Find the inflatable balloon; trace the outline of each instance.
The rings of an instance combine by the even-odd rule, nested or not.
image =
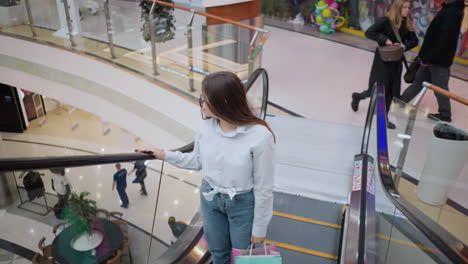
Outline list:
[[[319,25],[323,24],[325,22],[323,18],[321,16],[317,16],[316,19],[316,23]]]
[[[320,29],[321,32],[327,34],[333,33],[335,32],[328,24],[324,24],[322,25],[321,25],[319,29]]]
[[[315,10],[311,15],[311,19],[312,23],[320,27],[319,28],[320,32],[327,34],[334,33],[336,28],[337,30],[344,25],[346,21],[344,17],[340,16],[339,7],[338,3],[342,0],[319,0],[315,6]]]
[[[327,5],[323,0],[320,0],[316,5],[316,7],[320,9]]]
[[[333,29],[337,29],[342,27],[345,24],[346,20],[344,17],[340,16],[336,18],[335,22],[334,26],[333,24]],[[335,23],[338,21],[341,20],[339,23]]]
[[[324,18],[328,18],[332,16],[332,12],[331,10],[327,8],[328,9],[324,9],[322,12],[322,17]]]

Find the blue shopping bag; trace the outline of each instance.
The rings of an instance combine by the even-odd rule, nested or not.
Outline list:
[[[253,249],[253,245],[250,245],[248,250],[236,250],[235,263],[233,264],[282,264],[282,258],[279,252],[276,251],[276,246],[274,245],[268,247],[264,244],[263,248],[259,248]]]

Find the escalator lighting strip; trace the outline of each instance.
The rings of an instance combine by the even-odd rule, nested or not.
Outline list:
[[[329,259],[338,260],[338,256],[322,252],[314,250],[304,248],[288,244],[274,241],[269,240],[265,240],[266,243],[269,244],[276,244],[277,247],[279,247],[295,251],[325,258]]]
[[[304,222],[320,225],[334,228],[339,229],[343,228],[342,227],[341,225],[335,224],[330,223],[316,220],[308,218],[298,216],[275,211],[274,210],[273,215],[277,216],[291,219]]]

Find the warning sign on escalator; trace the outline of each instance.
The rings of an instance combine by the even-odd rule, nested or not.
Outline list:
[[[362,173],[363,169],[362,167],[363,163],[362,160],[358,160],[354,162],[354,166],[352,184],[352,191],[360,191],[362,187]],[[375,195],[376,188],[375,177],[375,168],[373,163],[369,162],[368,161],[367,174],[367,178],[366,189],[370,194]]]
[[[375,168],[373,164],[369,162],[368,166],[368,170],[367,185],[367,192],[372,193],[370,194],[375,195],[376,188],[375,177]]]
[[[362,160],[356,160],[354,163],[353,175],[352,184],[352,191],[359,191],[361,190],[362,176]]]

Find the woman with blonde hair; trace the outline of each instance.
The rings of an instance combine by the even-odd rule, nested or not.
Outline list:
[[[410,18],[411,2],[408,0],[395,0],[389,11],[385,16],[381,18],[367,30],[365,34],[367,38],[371,39],[377,42],[379,46],[376,50],[370,75],[368,89],[360,93],[353,93],[351,106],[354,112],[358,110],[360,100],[370,97],[373,86],[377,82],[381,83],[385,85],[387,114],[393,97],[400,98],[402,66],[403,58],[397,61],[384,61],[378,51],[379,47],[397,45],[401,45],[405,51],[409,50],[418,45],[418,40],[416,35]],[[388,128],[394,129],[395,125],[388,121]],[[394,33],[398,31],[399,37]],[[397,39],[401,39],[401,42]]]

